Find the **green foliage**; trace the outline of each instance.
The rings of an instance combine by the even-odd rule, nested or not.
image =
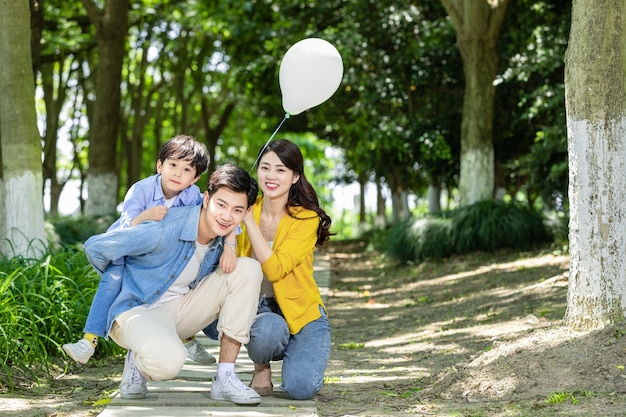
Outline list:
[[[428,218],[409,219],[402,222],[391,229],[387,241],[387,251],[394,258],[404,263],[411,261],[420,261],[428,259],[441,259],[449,256],[454,253],[454,249],[451,232],[451,220],[442,218]]]
[[[338,214],[336,210],[328,213],[332,218],[331,231],[336,234],[331,238],[332,241],[343,240],[349,239],[353,237],[353,226],[356,221],[356,216],[350,211],[343,209]]]
[[[554,211],[546,213],[544,223],[549,233],[552,237],[555,246],[567,249],[569,248],[569,216],[568,212],[555,212]]]
[[[568,400],[571,400],[571,403],[575,405],[578,404],[578,399],[574,396],[580,394],[584,396],[588,395],[584,392],[571,391],[573,392],[556,392],[550,395],[546,400],[546,404],[556,405],[560,404]]]
[[[133,3],[128,15],[129,29],[121,90],[122,119],[117,146],[116,166],[121,197],[133,181],[153,173],[156,153],[162,142],[177,133],[189,133],[206,142],[215,164],[230,162],[251,167],[257,152],[284,117],[278,75],[281,59],[290,46],[305,37],[322,37],[336,46],[344,61],[342,85],[328,101],[284,122],[279,137],[310,132],[341,149],[336,166],[324,164],[324,159],[311,157],[313,175],[308,179],[316,185],[322,200],[328,200],[316,178],[334,175],[347,181],[375,179],[392,189],[422,194],[429,182],[437,182],[453,192],[458,179],[464,75],[455,32],[440,0],[408,3],[396,0],[344,2],[336,0],[306,3],[291,0],[280,2],[220,1],[161,2],[146,0]],[[509,4],[498,45],[498,66],[494,147],[499,166],[503,168],[509,195],[525,192],[530,203],[539,197],[548,204],[567,199],[567,160],[564,110],[563,55],[567,45],[571,5],[556,1],[522,0]],[[52,141],[45,146],[57,150],[56,160],[44,165],[45,179],[56,173],[59,180],[86,179],[89,148],[89,105],[94,95],[93,71],[98,55],[95,31],[81,2],[53,0],[45,3],[40,59],[33,64],[39,68],[38,87],[45,94],[36,102],[43,119],[64,129],[55,135],[51,130],[45,140],[60,139],[59,147]],[[82,241],[82,235],[69,233],[67,241]],[[198,184],[206,184],[206,173]]]
[[[384,239],[386,252],[393,258],[403,263],[417,262],[429,259],[442,259],[452,255],[481,251],[492,252],[502,248],[519,249],[528,249],[536,245],[549,242],[552,235],[544,223],[544,218],[539,212],[522,206],[514,202],[508,203],[495,200],[486,200],[446,213],[442,213],[440,217],[409,218],[390,229]],[[561,220],[557,222],[559,231],[563,224]],[[379,238],[375,240],[379,244],[384,240]]]
[[[361,349],[365,347],[365,344],[363,343],[350,342],[348,343],[343,343],[338,346],[339,349]]]
[[[363,232],[359,238],[365,240],[368,244],[369,247],[375,250],[383,252],[388,249],[388,243],[389,235],[391,234],[392,228],[375,228]]]
[[[512,3],[505,16],[501,40],[498,45],[500,55],[508,58],[499,60],[501,68],[497,79],[496,108],[502,109],[494,120],[494,144],[497,159],[503,163],[507,190],[511,196],[523,191],[530,202],[539,197],[547,204],[557,208],[559,203],[567,206],[568,170],[564,96],[564,55],[566,50],[570,24],[571,2],[521,0]]]
[[[87,217],[83,216],[69,217],[63,217],[59,216],[48,219],[49,223],[53,225],[57,236],[62,244],[67,245],[73,245],[77,243],[82,243],[88,238],[93,235],[105,232],[107,229],[115,220],[115,216]]]
[[[487,251],[491,252],[501,248],[522,249],[529,249],[535,244],[548,242],[550,237],[539,212],[522,206],[516,202],[506,203],[496,200],[484,200],[457,210],[452,217],[452,236],[456,253],[467,253],[475,251]]]
[[[25,373],[35,379],[39,376],[49,376],[51,367],[63,356],[61,344],[76,340],[81,334],[99,278],[88,262],[83,252],[76,247],[66,247],[53,256],[47,255],[40,260],[17,258],[0,261],[0,292],[3,296],[0,300],[0,351],[2,355],[2,372],[0,372],[0,385],[12,389],[15,385],[15,372]],[[112,342],[103,341],[98,346],[97,353],[106,355],[119,350]]]

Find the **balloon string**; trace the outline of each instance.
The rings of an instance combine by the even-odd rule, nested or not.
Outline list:
[[[259,153],[255,161],[250,170],[251,173],[253,170],[260,158],[263,153],[271,141],[277,133],[285,121],[287,119],[291,116],[287,112],[284,117],[278,126],[270,137],[265,144]]]

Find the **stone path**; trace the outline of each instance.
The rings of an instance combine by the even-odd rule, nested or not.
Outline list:
[[[216,371],[216,365],[201,365],[188,360],[175,380],[148,382],[148,396],[141,400],[124,400],[116,392],[111,402],[98,417],[183,417],[205,416],[270,417],[286,416],[293,417],[318,416],[315,400],[299,401],[288,398],[285,393],[278,389],[280,378],[281,362],[272,363],[274,394],[270,397],[263,397],[259,406],[239,406],[226,401],[216,401],[210,398],[211,381]],[[316,252],[314,270],[315,278],[325,301],[326,300],[330,279],[329,260],[322,254]],[[236,372],[246,385],[251,380],[254,367],[243,347],[236,364]],[[212,355],[219,357],[219,344],[200,333],[196,336]]]

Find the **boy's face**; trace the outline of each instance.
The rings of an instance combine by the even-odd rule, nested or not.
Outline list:
[[[220,187],[210,198],[208,192],[204,192],[203,207],[199,228],[200,228],[200,235],[207,234],[204,236],[211,239],[217,236],[223,236],[234,230],[236,226],[240,224],[249,210],[246,193],[235,192],[225,187]]]
[[[179,193],[193,184],[200,178],[196,174],[196,168],[191,165],[191,161],[186,160],[170,159],[168,158],[163,161],[157,160],[157,173],[161,174],[162,183],[161,184],[163,193],[166,198],[172,198],[179,194]]]

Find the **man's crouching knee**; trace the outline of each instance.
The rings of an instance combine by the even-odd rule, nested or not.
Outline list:
[[[181,343],[180,348],[172,349],[167,352],[167,357],[140,357],[140,361],[143,366],[141,368],[142,374],[148,379],[154,381],[167,380],[175,378],[179,373],[185,363],[187,356],[187,350]]]
[[[260,263],[255,259],[248,257],[241,256],[237,258],[237,267],[246,269],[252,274],[254,275],[261,274],[262,277],[262,272]]]

